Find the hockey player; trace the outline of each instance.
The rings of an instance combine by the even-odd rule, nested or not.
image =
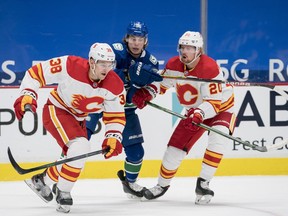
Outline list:
[[[123,132],[123,139],[122,143],[125,151],[126,157],[124,163],[124,171],[120,169],[117,174],[122,182],[124,192],[131,198],[143,197],[142,190],[143,192],[143,187],[136,183],[137,178],[141,168],[144,155],[144,150],[142,144],[144,141],[138,116],[135,111],[137,107],[131,103],[131,98],[137,89],[153,82],[154,81],[161,81],[162,77],[157,73],[158,69],[158,62],[156,58],[146,50],[148,42],[148,30],[144,22],[134,21],[128,25],[126,34],[122,42],[114,43],[113,42],[112,47],[116,55],[116,59],[117,65],[115,71],[121,78],[124,83],[125,88],[127,92],[126,103],[125,107],[126,125]],[[88,137],[89,139],[95,130],[96,125],[101,115],[97,114],[89,114],[90,120],[86,122]]]
[[[205,130],[197,126],[198,123],[203,123],[219,130],[223,132],[232,134],[234,128],[235,116],[233,113],[234,99],[233,86],[226,84],[221,84],[213,81],[214,79],[223,80],[223,76],[217,64],[214,60],[203,53],[203,40],[201,34],[198,32],[187,31],[179,38],[178,47],[179,56],[172,57],[166,64],[163,74],[173,76],[190,76],[196,78],[211,79],[211,82],[200,82],[188,80],[173,80],[165,79],[160,83],[151,84],[150,87],[155,89],[163,95],[167,89],[174,87],[176,91],[179,102],[186,110],[186,119],[181,120],[175,129],[168,143],[167,149],[164,155],[161,166],[157,185],[144,192],[145,199],[155,199],[165,194],[169,187],[172,179],[175,175],[182,161],[196,142],[203,134]],[[213,177],[220,163],[224,153],[227,140],[217,133],[209,132],[208,145],[205,152],[202,163],[202,168],[196,184],[196,204],[208,204],[215,193],[209,187],[209,182]],[[149,100],[153,99],[153,95],[147,89],[143,88],[135,93],[132,100],[135,105],[139,108],[143,108]]]
[[[103,120],[106,125],[105,138],[102,144],[103,149],[110,149],[104,155],[105,159],[116,156],[122,152],[122,132],[126,122],[124,113],[125,95],[126,94],[123,83],[117,74],[112,70],[115,65],[115,55],[111,47],[105,43],[96,43],[91,46],[88,60],[77,56],[62,56],[51,59],[38,64],[28,69],[22,82],[20,88],[20,96],[14,103],[15,114],[20,121],[25,113],[25,108],[28,104],[34,113],[36,112],[38,95],[37,94],[39,88],[50,84],[55,84],[56,88],[51,91],[48,99],[43,108],[43,125],[56,140],[62,150],[62,155],[69,158],[90,152],[90,144],[87,138],[87,134],[85,120],[89,113],[99,112],[103,112]],[[73,201],[70,193],[84,166],[86,158],[72,161],[54,167],[50,167],[42,173],[35,175],[30,179],[25,180],[28,186],[42,199],[46,202],[53,200],[53,194],[50,186],[54,185],[53,190],[56,196],[57,210],[61,212],[69,212]]]

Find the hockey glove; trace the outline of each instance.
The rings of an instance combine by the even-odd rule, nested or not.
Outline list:
[[[191,131],[197,131],[199,128],[198,124],[203,122],[204,117],[204,113],[201,109],[197,108],[196,109],[193,108],[189,109],[186,116],[188,117],[182,121],[184,121],[184,127],[187,129]]]
[[[144,87],[142,86],[148,85],[155,81],[158,82],[162,81],[163,79],[160,74],[156,73],[159,71],[156,68],[151,65],[145,64],[144,64],[141,62],[134,63],[136,64],[131,65],[128,71],[129,76],[132,83],[137,86],[140,87]]]
[[[117,156],[117,155],[122,153],[122,143],[121,145],[122,136],[118,134],[114,134],[110,133],[108,134],[107,134],[105,139],[104,140],[102,144],[102,149],[108,149],[108,152],[104,153],[105,160],[113,156]]]
[[[24,89],[23,91],[22,89],[21,96],[15,101],[14,105],[14,109],[17,119],[20,120],[22,119],[26,111],[27,111],[27,107],[31,108],[31,110],[34,114],[36,112],[37,104],[37,95],[33,90],[29,89]]]
[[[138,107],[136,108],[142,109],[146,106],[146,102],[150,101],[154,98],[156,97],[156,93],[155,89],[151,86],[146,86],[136,91],[132,98],[132,102]]]

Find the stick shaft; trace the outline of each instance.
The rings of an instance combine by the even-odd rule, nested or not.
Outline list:
[[[204,124],[200,123],[201,124],[196,124],[200,127],[206,130],[214,132],[227,138],[235,141],[240,143],[245,146],[248,146],[254,149],[262,152],[263,150],[260,146],[254,145],[248,142],[249,141],[244,141],[238,138],[232,136],[228,134],[224,133],[221,131]],[[178,113],[174,112],[173,111],[166,108],[160,106],[151,102],[147,102],[147,104],[153,107],[168,113],[178,117],[182,119],[185,119],[186,117]]]
[[[48,168],[54,166],[77,160],[89,157],[91,156],[105,153],[105,152],[109,150],[102,150],[95,151],[88,153],[80,155],[74,157],[68,158],[50,163],[39,166],[34,167],[26,169],[22,168],[15,160],[9,147],[7,151],[10,162],[16,171],[20,174],[25,174],[40,170]]]
[[[288,145],[288,140],[284,140],[278,143],[276,143],[272,145],[267,146],[263,147],[267,150],[265,151],[275,150],[282,147],[286,145]]]
[[[260,83],[242,82],[228,82],[221,80],[215,80],[199,78],[194,77],[176,76],[164,75],[160,75],[164,78],[169,79],[184,80],[188,80],[202,82],[213,82],[227,84],[232,84],[233,86],[240,87],[245,87],[254,86],[270,88],[272,90],[276,92],[282,96],[288,101],[288,94],[281,88],[275,85],[266,83]]]

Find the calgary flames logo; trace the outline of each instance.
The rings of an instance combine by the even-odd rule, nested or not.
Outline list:
[[[177,84],[176,88],[177,96],[179,100],[180,103],[186,105],[190,105],[195,104],[198,98],[198,93],[197,89],[192,86],[188,84],[184,84],[184,85]]]
[[[72,103],[71,103],[74,108],[82,111],[83,112],[87,113],[88,112],[95,112],[101,109],[98,105],[103,103],[104,99],[100,97],[96,97],[88,98],[82,95],[73,95],[73,99]]]

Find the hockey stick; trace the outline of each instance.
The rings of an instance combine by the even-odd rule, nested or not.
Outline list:
[[[108,148],[103,150],[103,149],[80,155],[74,157],[68,158],[50,163],[39,166],[34,167],[26,169],[22,168],[15,160],[13,156],[9,147],[8,146],[8,151],[7,149],[9,159],[12,165],[17,172],[22,175],[25,174],[43,169],[49,168],[50,167],[55,166],[69,162],[85,158],[89,157],[94,155],[103,154],[109,151],[109,149]]]
[[[221,80],[215,80],[199,78],[194,77],[176,76],[164,75],[160,75],[164,78],[171,79],[184,80],[188,80],[202,82],[212,82],[221,83],[226,84],[224,83],[235,85],[233,86],[246,87],[252,86],[265,87],[269,88],[272,90],[276,92],[282,96],[288,101],[288,94],[281,88],[277,86],[272,84],[263,83],[259,83],[241,82],[228,82]]]
[[[24,107],[25,112],[32,112],[33,114],[33,112],[32,108],[30,104],[26,104]]]
[[[284,140],[281,142],[277,143],[273,145],[265,146],[259,146],[252,144],[248,141],[244,141],[239,138],[231,136],[231,135],[224,133],[221,131],[206,125],[201,123],[198,124],[198,126],[206,130],[214,132],[227,138],[233,140],[242,144],[242,145],[250,147],[255,150],[262,152],[266,152],[270,150],[276,149],[288,144],[288,140]],[[160,106],[151,102],[147,102],[147,104],[155,108],[178,117],[182,119],[185,119],[186,117],[180,114],[166,108]]]
[[[263,149],[263,152],[267,152],[268,151],[277,149],[282,147],[288,144],[288,140],[284,140],[278,143],[273,144],[273,145],[264,146],[260,147]]]

